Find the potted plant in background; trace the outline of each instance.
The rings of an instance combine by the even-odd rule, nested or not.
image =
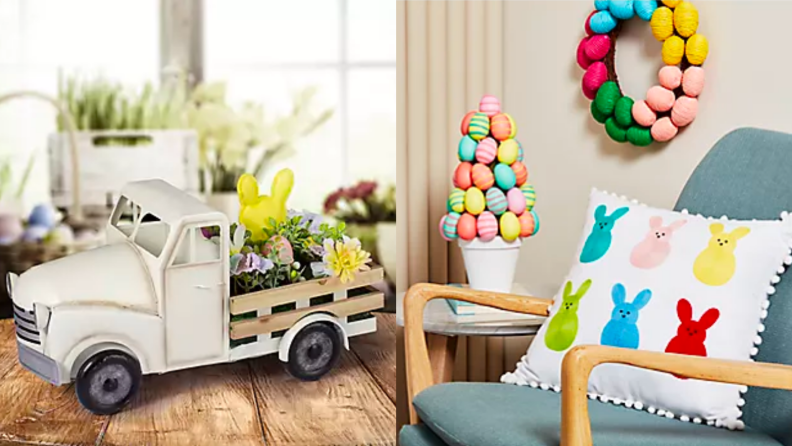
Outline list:
[[[238,218],[239,206],[236,190],[238,178],[247,171],[259,179],[273,163],[287,158],[293,154],[296,141],[311,134],[329,120],[333,113],[331,108],[315,113],[311,106],[317,90],[311,86],[294,95],[292,110],[286,115],[268,119],[261,104],[247,102],[236,109],[226,103],[226,83],[220,82],[199,84],[194,90],[188,102],[186,113],[188,124],[197,131],[202,188],[210,205],[224,212],[233,222]]]

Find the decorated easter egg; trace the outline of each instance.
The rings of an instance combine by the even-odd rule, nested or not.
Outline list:
[[[509,190],[506,195],[507,197],[508,208],[510,212],[514,213],[516,215],[520,215],[525,211],[526,207],[526,201],[520,189],[515,187]]]
[[[48,228],[54,228],[56,221],[56,214],[54,209],[52,206],[45,204],[39,204],[34,207],[28,218],[28,225],[33,226],[42,226]]]
[[[453,182],[454,186],[463,190],[466,190],[472,186],[472,169],[473,165],[468,162],[461,162],[457,167],[454,174],[453,178]]]
[[[38,242],[43,240],[47,235],[49,233],[51,228],[45,226],[39,225],[29,225],[24,231],[22,235],[22,240],[29,242]]]
[[[477,141],[472,138],[471,135],[463,137],[460,141],[458,147],[458,157],[460,161],[470,162],[474,160],[477,146],[478,145]]]
[[[472,117],[478,112],[474,111],[469,111],[464,117],[461,124],[461,132],[464,136],[468,135],[469,128]]]
[[[495,180],[498,186],[503,190],[508,190],[515,186],[516,182],[516,177],[513,171],[509,165],[503,163],[499,163],[495,166],[494,171]]]
[[[465,191],[459,188],[455,188],[451,193],[448,200],[448,206],[451,211],[459,213],[464,212],[464,205]]]
[[[283,264],[291,264],[294,260],[293,247],[287,238],[281,235],[272,235],[265,243],[262,249],[262,254],[268,257],[272,254]]]
[[[511,166],[511,168],[515,174],[516,184],[519,187],[526,183],[528,177],[528,173],[527,169],[523,163],[519,161],[515,161]]]
[[[478,143],[475,156],[477,161],[481,163],[488,164],[492,162],[497,155],[498,151],[498,145],[497,141],[492,138],[488,137],[482,140]]]
[[[481,112],[476,112],[472,117],[470,121],[468,136],[472,137],[474,140],[478,141],[483,139],[489,134],[490,130],[490,118],[486,114]]]
[[[536,193],[534,187],[530,184],[526,184],[522,186],[521,185],[520,189],[525,199],[526,203],[526,210],[530,211],[534,207],[536,200]]]
[[[533,235],[535,235],[539,232],[540,226],[540,220],[536,211],[535,210],[531,210],[530,212],[533,217],[534,221],[534,230]]]
[[[517,140],[518,148],[518,154],[517,161],[518,161],[522,162],[524,159],[524,151],[522,145]]]
[[[460,217],[457,224],[457,233],[460,238],[467,241],[472,240],[476,237],[477,233],[477,224],[476,217],[468,213],[463,213]]]
[[[685,70],[682,80],[682,87],[685,94],[692,97],[696,97],[701,94],[705,83],[704,69],[697,66],[691,66]]]
[[[496,215],[500,215],[507,210],[507,206],[508,206],[506,197],[503,191],[497,188],[490,188],[486,194],[486,201],[487,209]]]
[[[473,182],[476,187],[482,191],[486,190],[493,186],[494,182],[495,182],[493,174],[489,167],[484,164],[478,163],[473,166],[472,172],[472,176]]]
[[[477,229],[479,238],[483,241],[488,241],[493,239],[497,236],[499,228],[498,221],[494,214],[488,211],[484,211],[477,219]]]
[[[442,226],[442,233],[446,239],[452,240],[458,238],[457,229],[459,220],[462,214],[454,212],[450,212],[441,220]]]
[[[479,104],[479,111],[485,114],[489,117],[491,117],[499,113],[500,113],[500,102],[498,98],[494,96],[490,95],[484,95]]]
[[[473,215],[477,215],[481,213],[485,209],[486,205],[486,201],[483,192],[479,189],[475,187],[470,187],[465,193],[465,208],[467,212]]]
[[[10,214],[0,214],[0,244],[5,245],[15,243],[22,235],[24,231],[20,220],[16,215],[8,213]]]
[[[500,233],[503,239],[507,241],[512,241],[518,238],[520,234],[521,229],[519,220],[515,214],[509,211],[500,216]]]
[[[519,215],[518,219],[520,224],[520,237],[526,238],[532,236],[534,232],[535,228],[535,224],[534,220],[533,215],[530,211],[526,211]]]
[[[445,233],[444,230],[444,226],[446,221],[447,215],[443,215],[440,220],[439,223],[439,232],[442,238],[446,241],[452,241],[453,239],[448,237]],[[454,227],[454,233],[455,231],[456,227],[455,229]]]
[[[490,129],[493,135],[497,140],[502,141],[516,137],[517,128],[511,116],[505,113],[499,113],[492,117]]]
[[[60,224],[50,231],[47,238],[54,243],[62,245],[68,245],[73,243],[75,239],[75,234],[71,227],[65,224]]]
[[[516,140],[512,139],[508,139],[500,143],[498,150],[498,160],[502,163],[508,164],[510,165],[515,162],[519,154],[519,145]]]

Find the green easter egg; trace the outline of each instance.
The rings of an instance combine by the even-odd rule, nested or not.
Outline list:
[[[627,130],[619,125],[613,117],[611,117],[606,121],[605,128],[607,133],[613,140],[621,143],[626,141],[626,136]]]
[[[617,83],[612,81],[607,81],[598,89],[594,102],[601,113],[611,116],[614,112],[616,103],[621,96],[621,92]]]
[[[592,117],[599,123],[604,124],[607,120],[609,116],[599,111],[594,100],[591,103],[590,109]]]
[[[464,212],[465,208],[464,199],[465,201],[465,191],[456,187],[451,193],[449,197],[448,204],[451,211],[455,212],[460,213]]]
[[[643,127],[635,125],[628,128],[626,135],[627,140],[632,144],[636,146],[643,147],[650,145],[653,141],[651,134],[650,128]]]
[[[630,97],[622,96],[616,103],[614,111],[614,116],[616,119],[617,123],[626,128],[631,126],[633,124],[632,109],[634,102]]]

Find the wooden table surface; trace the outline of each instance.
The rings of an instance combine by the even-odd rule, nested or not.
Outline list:
[[[337,367],[318,382],[303,382],[291,377],[275,355],[229,364],[217,365],[145,377],[139,393],[125,410],[112,416],[94,416],[79,405],[72,385],[58,387],[50,385],[19,366],[12,320],[0,320],[0,445],[34,444],[39,445],[289,445],[395,445],[396,429],[396,387],[395,318],[393,314],[378,314],[378,329],[376,333],[350,338],[350,352],[344,352]]]

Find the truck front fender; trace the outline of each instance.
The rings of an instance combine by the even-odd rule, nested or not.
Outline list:
[[[313,313],[301,319],[284,334],[279,345],[279,352],[278,357],[283,362],[288,362],[289,351],[293,340],[298,333],[305,327],[316,322],[322,322],[329,323],[337,329],[342,338],[345,348],[349,351],[349,342],[346,330],[336,317],[325,313]]]

